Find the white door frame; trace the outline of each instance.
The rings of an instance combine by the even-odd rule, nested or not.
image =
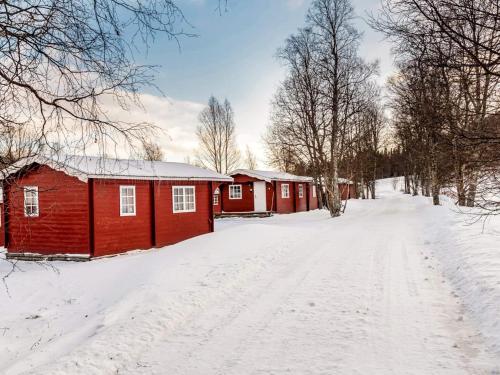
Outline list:
[[[253,183],[254,203],[254,211],[257,212],[263,212],[267,211],[266,198],[266,182],[264,181],[256,181]]]

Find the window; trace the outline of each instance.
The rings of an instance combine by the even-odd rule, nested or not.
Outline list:
[[[229,188],[229,199],[242,199],[242,185],[230,185]]]
[[[298,194],[299,198],[303,198],[304,194],[303,193],[303,186],[304,185],[300,184],[298,186]]]
[[[289,184],[282,184],[281,187],[281,194],[282,198],[289,198]]]
[[[135,186],[120,186],[120,216],[136,216],[136,197]]]
[[[38,190],[38,186],[25,186],[24,189],[24,211],[26,217],[39,217],[39,207]]]
[[[219,196],[218,194],[214,194],[213,197],[213,205],[215,206],[219,204]]]
[[[316,187],[314,184],[312,187],[312,196],[315,197],[316,197]]]
[[[173,213],[188,212],[196,212],[195,203],[195,186],[173,186]]]

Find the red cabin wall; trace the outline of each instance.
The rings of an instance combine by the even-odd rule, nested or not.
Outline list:
[[[161,181],[94,179],[91,185],[46,166],[40,166],[16,179],[16,184],[6,188],[6,201],[9,207],[8,252],[28,252],[44,254],[90,254],[91,240],[93,238],[93,256],[104,256],[136,249],[147,249],[152,247],[169,245],[195,236],[213,231],[213,208],[212,193],[215,189],[212,182],[172,181]],[[173,213],[172,198],[172,185],[195,186],[196,202],[196,211],[191,213]],[[136,192],[136,216],[120,216],[120,185],[134,185]],[[39,217],[24,217],[24,197],[23,186],[39,186]],[[93,193],[93,221],[90,216],[89,193]],[[2,216],[0,229],[3,233],[4,221]],[[94,228],[93,237],[90,233],[90,227]]]
[[[267,211],[273,211],[274,202],[275,198],[274,186],[272,183],[266,182],[266,207]]]
[[[224,184],[222,188],[222,197],[223,203],[222,210],[225,212],[250,212],[254,211],[254,205],[253,182],[259,180],[248,176],[240,175],[233,175],[234,182]],[[229,185],[237,185],[242,184],[242,199],[229,199]]]
[[[313,188],[314,184],[309,184],[309,210],[314,210],[318,208],[318,189],[316,189],[316,197],[313,196]]]
[[[2,203],[0,203],[0,247],[2,247],[4,246],[5,236],[5,228],[4,230],[5,225],[4,208],[4,204]]]
[[[101,256],[119,253],[131,250],[140,249],[147,249],[153,246],[151,231],[151,201],[149,181],[127,180],[95,179],[94,184],[94,241],[95,245],[94,250],[94,256]],[[120,216],[120,185],[131,185],[135,186],[136,192],[136,216]]]
[[[214,214],[220,214],[222,211],[222,198],[220,192],[220,190],[221,184],[217,182],[212,182],[212,189],[213,195],[212,200],[213,210]],[[217,204],[214,204],[214,196],[216,195],[218,196],[218,200]],[[219,189],[219,194],[215,194],[218,188]]]
[[[340,196],[342,200],[346,200],[349,199],[349,185],[347,184],[338,184],[338,185]]]
[[[349,185],[350,193],[350,197],[351,199],[355,199],[357,198],[357,194],[355,185],[354,184],[350,184],[352,185]]]
[[[89,254],[89,223],[88,200],[88,185],[74,177],[46,166],[39,166],[16,178],[15,184],[6,187],[8,218],[8,252],[29,252],[43,254]],[[39,194],[39,217],[24,217],[24,195],[23,186],[38,186]],[[2,232],[6,221],[2,220]]]
[[[307,183],[296,182],[294,183],[295,187],[295,205],[296,209],[295,210],[296,212],[300,212],[307,211]],[[299,196],[299,185],[302,185],[303,189],[303,196],[301,199]]]
[[[155,184],[155,197],[156,247],[164,246],[176,243],[186,239],[207,233],[212,231],[213,216],[212,211],[212,186],[210,182],[176,181],[157,181]],[[195,186],[195,200],[196,212],[188,212],[174,213],[172,199],[172,185],[191,186]]]
[[[294,212],[294,203],[295,191],[293,182],[288,182],[276,181],[276,212],[281,213],[290,213]],[[289,184],[289,198],[282,198],[281,186],[284,184]]]

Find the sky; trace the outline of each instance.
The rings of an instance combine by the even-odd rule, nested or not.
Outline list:
[[[127,115],[128,120],[150,121],[162,129],[155,140],[163,148],[168,161],[184,161],[188,156],[193,160],[197,142],[195,133],[198,122],[198,115],[211,95],[230,101],[234,109],[238,144],[243,151],[248,145],[257,156],[259,167],[267,167],[262,137],[269,122],[270,102],[280,82],[284,78],[285,70],[276,57],[276,52],[288,36],[304,25],[306,12],[312,0],[228,0],[227,9],[221,12],[216,11],[218,0],[177,0],[189,24],[181,25],[185,33],[196,34],[195,37],[181,37],[176,41],[160,36],[150,45],[148,51],[137,56],[137,62],[157,65],[157,75],[154,82],[160,90],[148,89],[141,94],[144,110],[137,109]],[[380,60],[380,81],[382,85],[393,69],[389,43],[383,40],[383,36],[370,29],[364,20],[369,12],[376,12],[379,6],[379,0],[352,0],[357,17],[356,26],[364,33],[359,54],[369,61]]]

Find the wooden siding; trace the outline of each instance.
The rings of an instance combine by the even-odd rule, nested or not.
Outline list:
[[[308,183],[303,183],[299,182],[298,184],[296,181],[295,186],[295,205],[296,209],[295,210],[296,212],[300,212],[307,211],[307,187]],[[299,196],[299,185],[302,185],[303,191],[303,196],[301,199]]]
[[[54,170],[46,166],[39,166],[28,173],[16,179],[15,183],[7,188],[8,216],[9,220],[8,227],[8,252],[30,252],[44,254],[89,254],[89,224],[87,184],[62,172]],[[37,186],[39,191],[39,217],[24,217],[24,186]]]
[[[91,179],[86,183],[45,166],[41,166],[28,172],[15,180],[15,184],[6,189],[9,212],[8,251],[21,253],[58,254],[88,254],[92,256],[102,256],[120,253],[131,250],[165,246],[199,235],[213,231],[212,182],[123,180],[117,179]],[[172,185],[195,186],[196,212],[174,213],[172,202]],[[23,186],[39,186],[39,217],[24,217],[24,195]],[[136,214],[131,216],[120,216],[120,187],[123,185],[135,186]]]
[[[222,199],[223,200],[222,209],[223,212],[250,212],[254,211],[254,205],[253,182],[258,180],[254,178],[242,175],[231,176],[234,178],[234,183],[228,183],[223,185],[221,189]],[[242,185],[242,199],[229,199],[229,186],[234,184],[235,185]]]
[[[285,182],[277,181],[276,184],[276,204],[276,212],[281,213],[293,213],[295,208],[295,193],[294,182]],[[287,184],[289,185],[289,198],[282,198],[282,185]]]
[[[314,184],[312,183],[308,185],[309,203],[309,210],[314,210],[318,208],[318,199],[319,199],[318,195],[318,190],[316,187],[316,197],[313,197],[313,188]]]
[[[125,180],[95,179],[93,191],[94,205],[94,256],[101,256],[113,254],[136,249],[147,249],[153,246],[151,235],[151,207],[149,181]],[[136,196],[136,212],[135,216],[120,216],[120,185],[130,185],[135,186]]]
[[[157,181],[155,183],[156,235],[156,246],[160,247],[163,246],[173,244],[192,237],[211,232],[213,220],[212,207],[212,190],[210,182],[170,181]],[[172,202],[172,185],[195,186],[196,204],[196,212],[184,212],[174,213]]]

